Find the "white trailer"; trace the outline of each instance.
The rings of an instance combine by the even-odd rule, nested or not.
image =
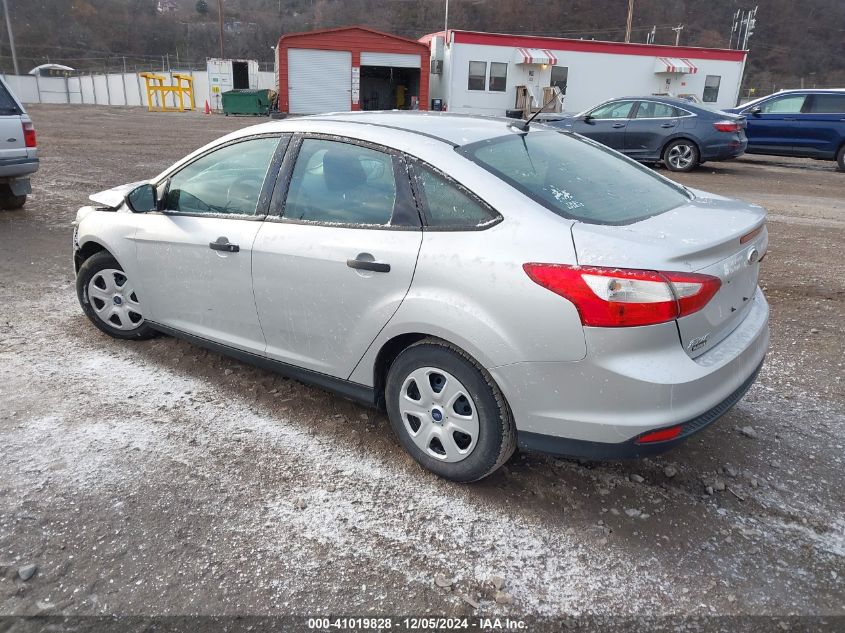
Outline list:
[[[222,94],[233,89],[259,89],[259,66],[257,60],[228,59],[210,58],[207,61],[207,71],[209,100],[210,108],[217,111],[222,110]]]
[[[564,93],[562,109],[567,112],[579,112],[608,99],[624,96],[667,94],[678,96],[692,95],[706,105],[724,108],[737,105],[747,51],[525,36],[451,30],[421,37],[431,48],[431,67],[430,92],[432,99],[440,99],[448,111],[502,116],[517,105],[517,86],[524,86],[533,99],[534,108],[541,105],[545,87],[556,86]]]

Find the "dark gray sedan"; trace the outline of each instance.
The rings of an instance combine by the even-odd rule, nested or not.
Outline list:
[[[747,145],[745,117],[720,111],[711,110],[683,99],[653,96],[620,98],[608,101],[577,115],[547,122],[550,125],[574,132],[597,141],[642,162],[663,162],[670,171],[689,171],[705,161],[733,159],[744,153]]]

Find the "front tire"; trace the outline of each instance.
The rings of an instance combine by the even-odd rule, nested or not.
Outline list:
[[[143,318],[143,309],[131,281],[113,256],[107,252],[102,251],[93,255],[82,264],[77,275],[76,288],[79,302],[85,314],[98,329],[115,338],[127,340],[138,340],[151,338],[157,334]]]
[[[443,341],[428,338],[417,343],[402,351],[389,368],[385,394],[391,427],[404,448],[418,463],[439,476],[457,482],[472,482],[483,478],[495,471],[512,455],[516,446],[516,431],[511,412],[501,392],[487,372],[471,357],[461,350]]]
[[[674,172],[687,172],[691,171],[700,164],[700,153],[695,143],[686,139],[677,139],[672,141],[664,148],[663,157],[663,162],[667,169]]]

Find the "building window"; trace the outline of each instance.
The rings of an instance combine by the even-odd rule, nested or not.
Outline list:
[[[703,102],[710,103],[717,103],[721,77],[714,75],[707,75],[705,79],[705,85],[703,93]]]
[[[487,74],[487,63],[479,61],[470,61],[469,64],[468,90],[473,90],[484,91]]]
[[[490,74],[488,88],[489,91],[497,91],[502,92],[506,91],[507,75],[508,64],[506,63],[491,62],[490,67]]]
[[[553,87],[558,87],[562,94],[566,95],[566,90],[568,78],[568,67],[556,66],[552,66],[551,73],[551,80],[550,85]]]

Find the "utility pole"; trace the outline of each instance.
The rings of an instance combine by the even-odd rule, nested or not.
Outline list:
[[[224,57],[224,23],[223,4],[223,0],[218,0],[219,29],[220,51],[220,58],[223,59]]]
[[[8,9],[7,0],[2,0],[9,40],[14,71],[15,75],[20,75],[16,54],[13,32]]]
[[[758,7],[756,5],[754,9],[738,9],[734,15],[733,23],[729,41],[729,48],[741,50],[748,50],[748,42],[750,37],[753,33],[756,25],[756,15]],[[736,34],[736,39],[734,42],[734,34]]]
[[[630,42],[632,26],[633,10],[634,0],[629,0],[629,1],[626,30],[625,41],[626,43]]]
[[[680,24],[676,27],[673,27],[672,30],[675,31],[676,35],[675,46],[679,46],[680,36],[681,31],[684,29],[684,25]]]
[[[444,36],[448,42],[448,24],[449,4],[449,0],[446,0],[445,7],[444,30]]]

